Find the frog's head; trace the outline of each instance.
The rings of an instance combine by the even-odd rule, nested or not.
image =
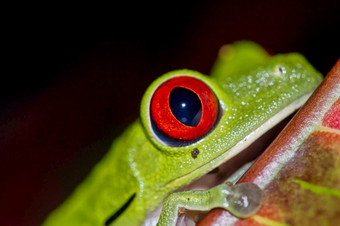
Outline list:
[[[146,92],[142,100],[141,111],[141,119],[146,135],[151,141],[155,148],[169,157],[166,161],[168,165],[174,164],[174,172],[167,172],[176,174],[173,178],[180,175],[189,176],[199,168],[202,175],[237,154],[272,127],[292,113],[304,103],[321,80],[321,76],[300,54],[287,54],[270,57],[265,64],[254,68],[246,73],[224,76],[208,77],[192,70],[178,70],[165,74],[153,82]]]

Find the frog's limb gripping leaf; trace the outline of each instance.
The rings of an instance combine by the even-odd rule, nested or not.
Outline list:
[[[220,207],[228,210],[235,215],[243,218],[248,217],[255,213],[260,207],[262,196],[262,191],[258,186],[252,183],[244,183],[235,185],[231,183],[222,183],[222,184],[208,190],[189,191],[173,193],[168,197],[163,207],[160,218],[157,225],[160,226],[176,226],[179,208],[185,208],[191,210],[206,211],[216,207]]]

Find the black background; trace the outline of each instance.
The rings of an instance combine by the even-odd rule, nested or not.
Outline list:
[[[159,4],[152,2],[130,2],[108,5],[71,5],[67,4],[45,5],[27,5],[13,6],[3,21],[2,31],[3,63],[0,88],[0,225],[39,225],[49,212],[64,200],[76,185],[84,178],[91,168],[104,154],[115,136],[119,135],[128,124],[138,117],[140,100],[147,86],[158,76],[168,71],[183,68],[193,69],[208,74],[221,46],[240,39],[248,39],[258,42],[273,53],[300,52],[322,73],[326,74],[339,57],[339,5],[334,1],[175,1]]]

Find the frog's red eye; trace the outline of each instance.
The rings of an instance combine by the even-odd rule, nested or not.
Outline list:
[[[218,114],[218,103],[214,94],[206,84],[200,80],[192,77],[182,76],[170,79],[158,87],[153,96],[151,102],[151,114],[154,124],[169,137],[182,140],[192,140],[200,137],[206,134],[214,125]]]

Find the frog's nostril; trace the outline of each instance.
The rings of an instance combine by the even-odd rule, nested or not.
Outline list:
[[[286,71],[285,67],[284,67],[280,65],[276,66],[275,69],[274,73],[276,76],[280,76],[286,73]]]

